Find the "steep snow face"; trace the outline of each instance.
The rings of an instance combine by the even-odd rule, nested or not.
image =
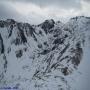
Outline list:
[[[56,22],[53,20],[47,20],[44,22],[36,26],[37,25],[31,25],[27,23],[23,23],[15,21],[11,19],[9,19],[5,21],[0,21],[0,87],[8,87],[8,86],[12,88],[15,87],[19,89],[20,90],[68,90],[78,90],[82,87],[77,88],[75,85],[78,85],[72,80],[77,80],[76,76],[78,72],[79,71],[77,70],[85,72],[81,69],[84,67],[84,63],[89,60],[85,60],[86,58],[88,59],[89,58],[88,51],[90,48],[90,19],[89,17],[85,17],[79,16],[81,17],[76,17],[71,19],[65,24],[61,23],[60,21]]]

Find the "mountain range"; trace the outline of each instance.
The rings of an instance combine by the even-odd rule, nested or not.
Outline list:
[[[47,20],[38,25],[32,25],[28,23],[20,22],[13,20],[15,19],[0,20],[0,88],[5,89],[5,87],[11,87],[12,89],[13,90],[13,87],[17,87],[18,90],[79,90],[75,88],[77,87],[73,87],[72,84],[76,78],[73,74],[78,71],[79,67],[85,59],[85,57],[90,58],[86,56],[87,52],[84,51],[86,50],[90,51],[90,17],[81,16],[77,16],[72,18],[68,21],[69,22],[63,23],[60,21],[54,21],[53,19]]]

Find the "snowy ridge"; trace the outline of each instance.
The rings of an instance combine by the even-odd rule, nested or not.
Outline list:
[[[27,23],[24,23],[18,22],[12,19],[8,19],[4,21],[2,19],[0,22],[0,87],[4,87],[8,86],[12,87],[16,87],[20,90],[78,90],[71,84],[75,78],[74,73],[74,72],[78,70],[79,65],[83,63],[82,62],[85,52],[85,48],[87,47],[89,51],[90,47],[90,17],[78,16],[80,17],[75,17],[70,19],[67,23],[63,24],[61,21],[55,22],[53,19],[44,21],[44,22],[38,25],[31,25]]]

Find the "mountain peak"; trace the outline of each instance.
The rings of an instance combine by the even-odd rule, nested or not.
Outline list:
[[[43,28],[45,32],[48,33],[48,30],[54,27],[55,21],[53,19],[47,20],[46,20],[38,26],[41,26],[42,30]]]
[[[69,20],[74,20],[85,19],[90,19],[90,17],[82,16],[77,16],[72,18]]]

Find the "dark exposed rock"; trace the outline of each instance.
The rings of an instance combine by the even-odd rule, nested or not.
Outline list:
[[[39,34],[43,35],[42,34],[42,31],[40,29]]]
[[[8,34],[8,38],[12,35],[12,31],[14,26],[12,25],[11,25],[8,31],[9,35]]]
[[[87,18],[84,16],[77,16],[70,19],[72,20],[76,20],[76,21],[80,18]]]
[[[42,44],[38,44],[38,48],[42,48]]]
[[[59,58],[61,58],[68,48],[69,48],[70,44],[68,43],[64,48],[62,51],[61,50],[57,59],[58,61],[62,60]]]
[[[42,50],[44,51],[40,53],[43,55],[44,55],[50,52],[50,50]]]
[[[48,46],[48,43],[46,42],[44,42],[44,45]]]
[[[58,37],[58,34],[55,34],[54,37]]]
[[[19,25],[21,23],[18,23],[19,34],[21,36],[19,36],[21,40],[21,43],[26,43],[27,41],[26,36],[25,38],[24,32],[20,26]]]
[[[27,50],[27,48],[22,49],[26,52]]]
[[[65,76],[69,74],[68,67],[64,67],[66,68],[62,68],[61,71]]]
[[[19,45],[20,44],[20,40],[21,39],[17,38],[12,42],[16,45]]]
[[[4,47],[3,40],[1,34],[0,35],[0,54],[3,54],[4,52]]]
[[[77,43],[76,45],[76,49],[74,51],[75,55],[76,56],[72,57],[72,63],[76,66],[78,66],[79,65],[82,58],[83,52],[82,47],[81,49],[80,43]]]
[[[64,38],[67,38],[68,36],[69,35],[65,34]]]
[[[27,23],[25,23],[20,26],[23,27],[24,30],[25,28],[25,32],[27,36],[32,36],[36,42],[37,40],[37,39],[35,35],[36,34],[37,34],[35,31],[34,27]]]
[[[53,19],[49,20],[44,20],[46,21],[41,24],[41,28],[44,29],[45,33],[47,34],[51,28],[53,28],[55,23]]]
[[[58,40],[58,38],[54,40],[53,44],[63,44],[64,43],[64,39],[59,38]]]
[[[27,42],[27,40],[25,36],[23,31],[20,31],[20,35],[23,43]]]
[[[27,42],[27,39],[24,33],[24,31],[22,27],[20,25],[22,24],[18,23],[17,27],[18,25],[18,30],[17,35],[19,36],[15,37],[17,38],[13,40],[13,44],[14,42],[16,46],[17,45],[23,44]]]
[[[47,65],[47,66],[44,73],[49,72],[47,73],[51,72],[51,63],[53,56],[53,54],[52,54],[46,59]]]
[[[7,53],[10,53],[11,52],[11,48],[10,47],[7,49]]]
[[[71,61],[74,66],[74,68],[78,68],[77,67],[80,63],[82,59],[83,53],[83,48],[82,50],[81,46],[80,42],[76,44],[76,48],[71,48],[71,51],[72,55],[69,61],[71,60]],[[74,55],[73,56],[73,54],[74,54]]]
[[[6,73],[7,65],[8,63],[5,55],[3,56],[4,62],[4,69]]]
[[[53,46],[52,49],[52,51],[55,50],[56,46]]]
[[[16,53],[16,57],[19,58],[23,55],[23,51],[21,50],[19,50],[14,53]]]
[[[6,22],[10,25],[16,24],[14,23],[17,22],[13,19],[7,19]]]
[[[0,21],[0,27],[3,28],[4,28],[5,24],[4,25],[4,21]]]
[[[29,24],[28,23],[24,23],[22,26],[23,28],[25,28],[26,35],[29,36],[33,36],[35,32],[34,28]],[[20,27],[21,27],[21,26],[20,26]]]

